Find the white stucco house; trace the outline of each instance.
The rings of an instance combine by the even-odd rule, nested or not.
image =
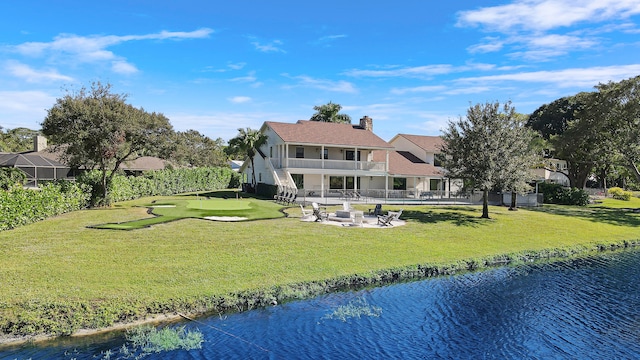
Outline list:
[[[365,115],[358,124],[346,124],[330,123],[301,120],[295,123],[265,122],[259,130],[267,136],[267,142],[259,150],[254,160],[256,180],[260,183],[276,185],[281,188],[293,188],[307,196],[332,197],[352,196],[389,197],[408,197],[433,196],[437,190],[441,195],[454,189],[441,168],[434,164],[434,154],[436,150],[429,152],[406,146],[405,140],[409,135],[396,136],[390,144],[373,133],[373,120]],[[252,171],[250,161],[245,161],[240,171],[250,180]],[[462,184],[454,181],[455,190]],[[426,137],[434,141],[440,137]]]
[[[570,183],[568,178],[565,174],[567,171],[567,164],[566,160],[564,160],[553,158],[545,158],[543,166],[534,169],[534,173],[537,181],[547,182],[552,183],[556,183],[568,187]]]

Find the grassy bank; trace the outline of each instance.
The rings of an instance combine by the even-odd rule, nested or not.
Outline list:
[[[119,204],[112,208],[74,212],[0,234],[0,332],[13,335],[47,333],[69,334],[81,328],[98,328],[155,314],[212,310],[243,309],[266,304],[270,301],[302,297],[353,284],[358,285],[403,278],[426,276],[485,266],[504,260],[582,253],[639,239],[640,214],[618,209],[547,206],[541,209],[511,212],[501,207],[491,207],[492,220],[479,219],[481,209],[477,207],[404,207],[403,218],[409,223],[405,226],[385,229],[346,228],[299,221],[300,208],[290,208],[291,217],[285,218],[229,223],[192,219],[181,220],[130,231],[91,229],[86,226],[129,221],[149,217],[145,208],[133,206],[167,198],[147,198]]]

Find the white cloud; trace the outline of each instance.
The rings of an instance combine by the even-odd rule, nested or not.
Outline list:
[[[455,66],[448,64],[439,64],[409,67],[401,67],[395,66],[384,67],[380,70],[367,70],[353,69],[343,72],[344,75],[355,77],[393,78],[399,77],[404,78],[430,79],[437,75],[444,75],[448,74],[475,70],[484,71],[492,70],[496,68],[494,64],[476,63],[469,63],[462,66]]]
[[[74,80],[73,78],[59,73],[55,70],[51,69],[45,70],[36,70],[25,64],[14,61],[10,61],[5,64],[6,71],[12,75],[31,83],[37,83],[57,81],[70,82]]]
[[[298,81],[297,85],[288,85],[284,88],[304,87],[313,88],[322,90],[335,92],[356,93],[357,90],[353,84],[349,82],[342,80],[338,81],[323,79],[316,79],[309,76],[304,75],[296,76],[290,76],[287,74],[281,74],[284,76]]]
[[[344,72],[344,75],[355,77],[396,77],[419,78],[429,78],[435,75],[449,74],[455,71],[455,69],[452,65],[446,64],[437,64],[435,65],[429,65],[413,67],[404,67],[380,70],[366,70],[354,69]]]
[[[205,28],[189,32],[176,32],[162,31],[157,33],[142,35],[133,35],[117,36],[113,35],[101,36],[81,36],[73,34],[61,34],[57,36],[50,42],[29,42],[10,47],[15,52],[25,56],[36,57],[46,56],[52,59],[56,59],[71,63],[92,63],[108,61],[112,61],[112,70],[121,73],[133,73],[138,71],[134,65],[128,63],[122,58],[107,49],[112,46],[132,41],[155,40],[177,40],[201,38],[206,38],[214,31],[210,29]]]
[[[478,26],[497,31],[506,32],[522,29],[532,31],[545,31],[561,27],[567,27],[582,22],[598,22],[613,19],[624,19],[640,13],[640,3],[635,0],[583,0],[578,3],[574,0],[519,0],[510,4],[481,8],[477,10],[462,11],[458,15],[458,26]]]
[[[311,43],[311,44],[316,45],[327,46],[325,47],[331,46],[331,42],[332,43],[336,40],[340,39],[345,38],[348,36],[344,34],[340,34],[338,35],[330,35],[321,37]]]
[[[403,88],[395,88],[391,89],[391,93],[398,95],[402,95],[408,93],[432,92],[438,92],[443,91],[447,88],[446,87],[442,85],[434,85],[430,86],[423,86]]]
[[[484,39],[484,43],[471,46],[466,49],[471,53],[487,53],[500,51],[504,46],[504,42],[499,40],[498,38],[493,37],[489,37]]]
[[[279,46],[284,44],[283,43],[283,42],[279,40],[274,40],[272,41],[264,44],[257,41],[254,41],[250,43],[255,47],[256,50],[263,52],[275,52],[286,53],[286,51]]]
[[[462,78],[458,79],[457,82],[466,83],[479,83],[484,84],[488,82],[509,82],[513,81],[535,83],[544,83],[553,84],[558,87],[562,88],[583,87],[591,87],[601,83],[605,83],[611,81],[617,81],[636,76],[640,73],[640,64],[630,64],[632,65],[609,66],[585,68],[574,68],[559,70],[525,72],[508,74]]]
[[[127,62],[123,60],[120,60],[112,62],[112,71],[116,73],[125,74],[133,74],[138,72],[138,70],[134,65]]]
[[[244,96],[238,96],[229,98],[228,99],[230,102],[238,104],[250,102],[252,100],[250,97]]]
[[[255,75],[255,71],[250,71],[246,76],[238,77],[233,78],[228,81],[237,82],[249,82],[247,83],[255,82],[257,79]]]
[[[10,129],[20,127],[26,127],[35,130],[40,129],[40,124],[47,115],[46,109],[50,108],[56,103],[56,98],[48,93],[41,91],[0,91],[0,119],[2,119],[2,126]]]
[[[298,119],[297,115],[278,113],[256,112],[244,112],[217,112],[196,114],[188,113],[170,113],[166,114],[169,119],[176,130],[181,131],[192,129],[197,130],[203,134],[213,139],[220,138],[227,142],[238,134],[238,128],[246,128],[259,129],[265,121],[291,121],[291,119]]]

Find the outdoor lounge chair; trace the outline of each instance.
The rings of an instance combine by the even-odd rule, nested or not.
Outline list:
[[[321,210],[321,209],[317,203],[313,202],[312,205],[313,210],[313,214],[316,218],[315,222],[316,221],[321,221],[328,218],[328,213],[327,215],[326,211]]]
[[[302,214],[302,218],[305,219],[310,217],[315,214],[314,213],[313,210],[305,210],[301,203],[300,206]]]
[[[378,225],[385,226],[393,226],[392,221],[398,220],[401,215],[403,211],[403,209],[401,209],[401,210],[397,212],[389,211],[387,215],[382,215],[378,216]]]
[[[376,204],[374,209],[369,209],[369,215],[378,216],[383,215],[382,210],[382,204]]]

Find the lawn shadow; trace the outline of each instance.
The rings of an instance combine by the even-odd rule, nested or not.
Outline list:
[[[426,224],[432,224],[440,222],[448,222],[458,226],[469,226],[474,227],[485,224],[486,219],[480,219],[479,210],[466,207],[447,207],[437,211],[430,210],[424,211],[408,210],[404,209],[401,219],[406,220],[415,221]],[[466,214],[460,211],[478,213],[478,216]]]
[[[581,218],[591,221],[621,226],[640,226],[640,214],[634,212],[628,209],[616,209],[600,207],[592,208],[583,207],[557,206],[544,206],[528,209],[534,211],[547,213],[555,215],[566,216]]]

